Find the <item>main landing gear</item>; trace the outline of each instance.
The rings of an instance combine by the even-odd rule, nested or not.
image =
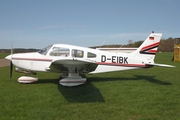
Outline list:
[[[82,78],[79,74],[79,69],[76,67],[69,67],[68,70],[69,73],[68,73],[67,77],[60,80],[59,83],[64,86],[68,86],[68,87],[81,85],[85,83],[86,82],[86,78]]]

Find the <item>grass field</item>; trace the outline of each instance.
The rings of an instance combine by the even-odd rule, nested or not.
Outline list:
[[[0,59],[4,59],[6,56],[10,54],[11,53],[0,53]]]
[[[24,74],[17,73],[13,73],[13,78],[9,79],[9,67],[0,68],[0,119],[3,120],[15,119],[20,120],[30,120],[34,119],[53,120],[82,120],[86,119],[101,120],[149,120],[179,120],[180,118],[180,63],[171,61],[173,53],[158,53],[155,62],[169,64],[176,66],[176,68],[155,67],[148,69],[143,69],[100,74],[86,75],[88,80],[84,85],[76,87],[64,87],[58,84],[60,75],[52,73],[38,73],[37,77],[39,78],[39,82],[32,84],[19,84],[16,79]]]

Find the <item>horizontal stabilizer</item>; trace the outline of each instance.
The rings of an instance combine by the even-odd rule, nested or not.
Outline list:
[[[159,64],[153,63],[155,64],[147,63],[146,65],[156,66],[165,67],[175,67],[175,66],[164,64]]]

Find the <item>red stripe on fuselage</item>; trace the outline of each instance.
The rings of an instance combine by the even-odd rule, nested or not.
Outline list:
[[[52,62],[52,59],[48,59],[36,58],[22,58],[12,57],[12,59],[17,60],[25,60],[29,61],[27,60],[32,61],[39,61]]]

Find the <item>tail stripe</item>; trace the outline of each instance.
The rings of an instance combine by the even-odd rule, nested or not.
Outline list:
[[[144,47],[140,50],[144,50],[152,47],[157,46],[161,43],[159,42],[155,43]]]
[[[158,42],[144,47],[141,49],[139,53],[142,54],[148,54],[155,55],[157,51],[158,50],[153,50],[153,49],[158,47],[160,42]]]
[[[156,50],[148,50],[148,52],[151,52],[156,53],[158,51]]]

